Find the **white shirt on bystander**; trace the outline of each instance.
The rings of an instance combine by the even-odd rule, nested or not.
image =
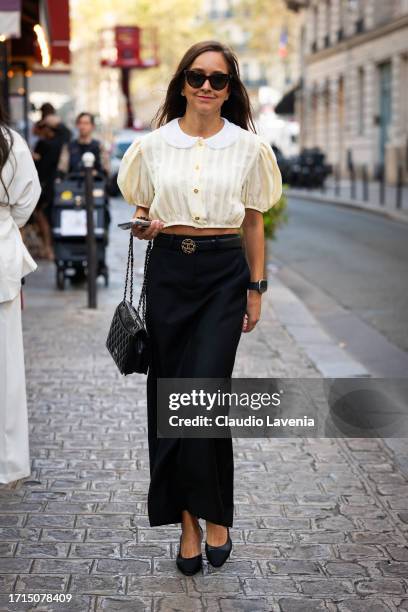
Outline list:
[[[41,188],[36,168],[30,151],[24,139],[12,129],[13,143],[9,156],[1,172],[0,191],[0,303],[14,299],[20,291],[22,277],[35,270],[37,266],[24,244],[19,230],[27,221],[31,215],[40,197]],[[4,135],[8,133],[3,129]]]

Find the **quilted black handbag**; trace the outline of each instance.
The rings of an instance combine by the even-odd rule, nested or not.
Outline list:
[[[130,238],[124,295],[123,299],[116,308],[111,324],[106,342],[106,346],[122,375],[127,375],[133,373],[147,373],[150,360],[150,350],[149,339],[145,325],[146,291],[146,280],[149,258],[152,245],[152,240],[148,241],[145,258],[143,282],[137,309],[133,307],[133,236],[130,232]],[[130,272],[130,300],[126,300],[129,277]]]

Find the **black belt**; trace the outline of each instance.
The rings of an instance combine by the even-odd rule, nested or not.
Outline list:
[[[223,249],[242,248],[242,241],[240,235],[226,236],[225,234],[209,238],[203,237],[196,238],[181,236],[174,234],[168,234],[160,233],[153,240],[153,246],[157,246],[162,248],[166,248],[180,250],[186,254],[191,254],[195,252]]]

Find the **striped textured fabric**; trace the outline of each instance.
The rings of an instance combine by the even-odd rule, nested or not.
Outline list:
[[[181,128],[176,118],[157,129],[135,140],[125,153],[118,173],[118,184],[126,202],[148,208],[150,218],[163,220],[164,227],[179,224],[197,227],[240,228],[247,208],[252,208],[261,212],[267,211],[279,201],[282,191],[282,179],[275,155],[267,140],[236,125],[223,117],[224,124],[221,130],[208,138],[187,135]]]

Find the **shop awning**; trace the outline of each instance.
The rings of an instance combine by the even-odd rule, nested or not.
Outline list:
[[[30,66],[35,61],[35,53],[36,35],[33,28],[37,25],[41,26],[47,45],[49,45],[50,35],[48,13],[48,6],[46,0],[21,0],[21,13],[20,17],[21,29],[20,37],[12,39],[11,50],[11,63],[16,62],[23,62]]]
[[[62,62],[68,66],[70,62],[69,45],[70,34],[69,25],[69,0],[60,0],[56,1],[48,0],[19,0],[21,11],[19,17],[21,25],[21,32],[19,37],[12,40],[12,46],[11,61],[24,62],[31,67],[34,63],[44,65],[44,51],[49,57],[51,70],[53,62]],[[0,8],[4,2],[11,3],[15,0],[0,0]]]
[[[295,115],[295,100],[296,92],[300,90],[302,84],[298,83],[296,85],[286,92],[278,103],[275,108],[275,113],[279,115]]]
[[[21,0],[0,0],[0,37],[9,38],[19,38],[21,35]]]
[[[69,49],[70,37],[69,4],[69,0],[58,0],[58,2],[47,0],[47,10],[50,26],[50,38],[52,62],[62,62],[68,65],[70,62],[70,53]]]

